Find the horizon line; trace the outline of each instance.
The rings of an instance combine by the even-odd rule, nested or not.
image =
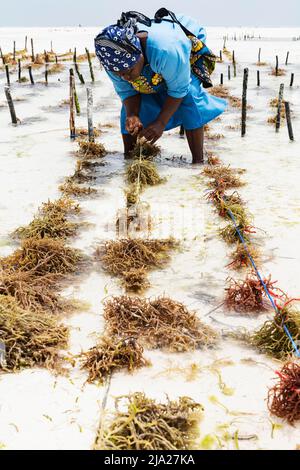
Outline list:
[[[0,24],[0,29],[3,28],[33,28],[31,27],[38,28],[73,28],[92,28],[99,27],[98,25],[81,25],[77,24],[79,25],[51,25],[43,26],[33,25],[11,26],[13,25],[7,26],[1,26]],[[279,28],[277,29],[284,28],[299,28],[300,30],[300,25],[293,25],[295,26],[287,25],[280,26],[276,25],[269,26],[263,25],[209,25],[204,25],[204,27],[211,27],[234,28],[232,27],[241,28]]]

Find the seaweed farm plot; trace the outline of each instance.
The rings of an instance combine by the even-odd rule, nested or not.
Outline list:
[[[227,39],[225,49],[219,29],[208,28],[209,47],[223,53],[213,76],[214,87],[208,92],[228,99],[227,112],[205,126],[205,165],[192,165],[187,143],[177,128],[166,132],[155,146],[141,140],[125,161],[119,127],[120,103],[109,80],[92,53],[96,28],[33,30],[35,58],[24,47],[25,30],[6,30],[1,48],[10,71],[10,90],[18,120],[14,126],[3,92],[0,107],[0,449],[94,449],[98,450],[165,449],[233,450],[242,449],[296,449],[299,444],[299,363],[294,346],[300,342],[300,266],[297,248],[299,237],[299,153],[300,111],[299,88],[300,69],[291,30],[278,30],[277,51],[279,59],[277,75],[275,55],[267,28],[256,32],[255,41]],[[249,68],[246,114],[246,135],[241,137],[243,72]],[[286,125],[286,102],[290,103],[295,142],[290,141]],[[257,277],[252,259],[277,307],[275,313],[262,282]],[[5,70],[0,63],[0,88],[8,84]],[[16,40],[16,57],[21,63],[21,72],[11,50]],[[231,215],[247,246],[242,245]],[[94,104],[88,107],[87,93],[92,94]],[[288,47],[289,63],[284,64]]]

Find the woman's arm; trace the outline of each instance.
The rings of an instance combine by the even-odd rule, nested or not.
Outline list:
[[[127,117],[135,116],[139,116],[140,107],[141,101],[141,96],[140,94],[136,94],[136,95],[126,98],[123,102],[125,106],[126,112]]]
[[[152,123],[145,129],[141,133],[140,135],[153,143],[158,140],[161,136],[168,122],[180,105],[183,99],[184,98],[174,98],[170,96],[167,96],[161,111],[156,120]]]
[[[132,135],[136,135],[144,128],[139,118],[139,114],[141,101],[141,95],[137,94],[129,97],[123,101],[126,111],[126,130]]]

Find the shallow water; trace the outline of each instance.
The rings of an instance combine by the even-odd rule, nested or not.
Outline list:
[[[284,425],[272,434],[272,423],[284,424],[269,415],[266,404],[267,391],[280,364],[228,338],[227,333],[243,325],[251,329],[261,324],[267,315],[256,318],[247,318],[225,312],[221,305],[228,275],[239,276],[227,269],[229,249],[219,238],[217,232],[222,222],[204,198],[207,180],[200,175],[200,167],[192,167],[186,141],[180,138],[177,130],[164,134],[160,142],[162,155],[157,164],[160,175],[166,177],[166,183],[143,192],[142,200],[149,204],[154,223],[151,236],[176,236],[181,242],[181,250],[173,253],[171,262],[165,269],[152,272],[149,276],[151,287],[144,295],[149,296],[167,295],[184,303],[201,318],[220,332],[222,339],[216,349],[182,354],[167,354],[160,351],[145,351],[153,366],[131,374],[121,373],[114,374],[109,388],[85,384],[87,376],[75,366],[68,377],[56,377],[42,369],[26,370],[19,374],[0,374],[0,443],[9,449],[88,449],[92,447],[101,414],[103,397],[108,393],[106,412],[113,409],[113,398],[119,395],[142,390],[149,396],[164,400],[167,393],[172,399],[185,394],[203,404],[205,409],[200,439],[211,433],[222,434],[218,426],[226,425],[233,436],[237,430],[240,437],[258,436],[238,441],[241,449],[294,449],[299,442],[299,428]],[[254,237],[264,253],[262,273],[278,280],[278,285],[292,296],[299,296],[300,265],[297,244],[300,235],[298,178],[300,167],[298,138],[300,130],[299,72],[300,68],[299,43],[291,40],[296,30],[260,30],[261,35],[275,40],[228,41],[227,48],[236,52],[238,76],[227,83],[228,58],[216,67],[215,82],[223,71],[226,84],[234,95],[241,96],[243,67],[250,68],[248,100],[253,107],[248,113],[247,137],[241,139],[239,130],[228,130],[226,126],[239,123],[241,110],[229,108],[220,120],[212,123],[212,131],[224,134],[225,138],[217,142],[207,141],[206,148],[216,151],[224,162],[248,170],[243,177],[248,184],[239,190],[253,216],[253,224],[260,229]],[[17,227],[29,222],[42,202],[59,197],[58,185],[74,171],[76,159],[73,153],[78,147],[68,139],[68,107],[58,107],[59,103],[68,97],[68,66],[63,73],[49,77],[48,87],[41,83],[34,86],[15,83],[16,73],[12,78],[12,96],[25,99],[14,103],[21,125],[12,127],[6,106],[0,108],[0,254],[4,256],[16,248],[9,235]],[[93,225],[81,232],[71,244],[92,255],[96,246],[104,240],[116,238],[115,219],[119,209],[124,208],[124,163],[118,125],[120,104],[105,74],[97,69],[94,87],[94,124],[113,124],[111,128],[104,128],[100,140],[109,151],[104,167],[98,167],[96,185],[100,192],[96,198],[81,201],[84,218]],[[90,274],[77,279],[65,292],[67,296],[81,299],[89,303],[89,309],[64,319],[71,329],[70,353],[76,354],[93,346],[104,325],[102,315],[104,298],[123,293],[118,281],[95,267]],[[92,28],[44,29],[33,30],[37,52],[53,40],[54,48],[62,52],[84,42],[92,51],[92,40],[97,30]],[[290,144],[285,124],[278,135],[266,121],[275,111],[269,107],[269,100],[277,96],[280,82],[285,84],[285,98],[291,102],[296,141]],[[282,63],[288,49],[291,57],[286,76],[277,78],[269,75],[270,65],[261,68],[261,89],[256,88],[257,52],[262,47],[262,60],[273,63],[277,52]],[[218,385],[218,377],[210,369],[215,360],[225,359],[232,361],[231,365],[219,367],[226,386],[235,389],[232,396],[222,394]],[[25,30],[1,29],[1,44],[8,49],[13,37],[17,39],[17,48],[21,48]],[[208,45],[217,52],[222,48],[224,29],[209,28],[210,38]],[[75,120],[78,126],[86,126],[86,87],[76,83],[83,114]],[[199,366],[199,374],[190,382],[185,373],[194,362]],[[81,63],[80,68],[89,82],[87,63]],[[290,72],[295,72],[295,86],[289,89]],[[223,441],[223,448],[234,448],[234,440]],[[34,70],[36,80],[43,81],[43,72]],[[0,81],[2,88],[5,83],[4,73],[0,70]],[[227,409],[215,403],[212,397],[216,397]],[[0,104],[6,99],[2,92]]]

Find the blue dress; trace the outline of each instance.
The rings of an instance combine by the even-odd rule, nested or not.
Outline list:
[[[226,108],[227,102],[221,98],[215,97],[206,92],[196,75],[191,72],[190,60],[191,48],[191,41],[178,25],[165,20],[160,23],[152,23],[151,27],[143,26],[142,31],[147,31],[148,35],[146,43],[146,57],[148,62],[144,67],[141,74],[143,82],[138,88],[131,83],[114,74],[113,72],[107,71],[117,93],[122,101],[141,92],[141,104],[139,116],[145,128],[158,117],[167,96],[183,99],[179,107],[170,119],[164,130],[168,130],[182,125],[187,131],[201,127],[221,114]],[[205,44],[206,36],[205,31],[196,20],[184,15],[176,15],[179,21]],[[123,103],[120,117],[122,134],[128,134],[125,128],[126,110]],[[143,86],[154,73],[157,74],[149,85]]]

